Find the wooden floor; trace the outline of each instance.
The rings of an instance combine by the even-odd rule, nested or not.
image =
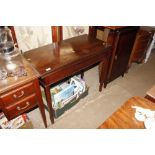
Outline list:
[[[132,108],[132,106],[137,106],[148,109],[155,110],[155,104],[152,102],[148,100],[141,97],[134,97],[132,98],[131,98],[127,101],[115,112],[100,126],[99,125],[99,129],[143,129],[145,128],[143,120],[142,122],[141,122],[136,119],[134,115],[135,115],[135,108]]]

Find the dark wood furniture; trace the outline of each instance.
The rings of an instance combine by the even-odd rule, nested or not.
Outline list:
[[[146,98],[155,103],[155,84],[151,89],[146,92],[146,94],[145,98]]]
[[[52,40],[53,42],[57,42],[63,40],[63,26],[51,26],[52,36]]]
[[[87,35],[83,35],[76,37],[72,38],[55,43],[42,47],[29,51],[24,53],[24,56],[38,72],[40,75],[40,79],[39,79],[41,84],[44,88],[49,111],[50,115],[51,122],[54,123],[53,110],[52,105],[52,101],[50,91],[50,86],[55,83],[67,77],[71,76],[80,71],[82,71],[91,66],[97,63],[100,63],[100,75],[99,80],[100,84],[99,88],[100,92],[104,83],[106,86],[107,80],[107,71],[109,63],[109,59],[111,54],[111,46],[105,44],[101,41],[97,39],[91,37]]]
[[[123,76],[127,69],[130,56],[132,50],[136,35],[137,31],[139,27],[133,26],[93,26],[91,27],[89,32],[91,36],[96,37],[97,31],[98,30],[103,30],[108,29],[109,31],[106,41],[107,43],[112,45],[112,54],[110,62],[109,70],[108,75],[108,80],[109,82],[113,80],[122,75]]]
[[[148,109],[155,110],[155,104],[152,102],[144,98],[140,97],[132,97],[127,101],[115,112],[105,121],[103,122],[104,123],[97,128],[102,129],[143,129],[145,128],[144,123],[137,120],[134,115],[135,113],[135,109],[132,108],[132,106],[137,106]]]
[[[0,107],[1,109],[4,113],[8,120],[10,120],[21,114],[33,109],[34,107],[39,106],[40,111],[42,116],[45,127],[47,127],[44,105],[42,99],[39,82],[38,79],[38,73],[31,67],[30,66],[24,58],[23,59],[24,65],[27,72],[27,76],[18,77],[8,77],[8,78],[4,80],[0,80]],[[0,62],[2,65],[1,61],[0,59]]]
[[[155,29],[150,27],[142,26],[138,31],[137,36],[136,34],[136,39],[134,44],[132,52],[130,57],[129,66],[130,67],[132,62],[142,63],[144,60],[145,59],[147,50],[153,38],[153,37],[155,30]]]

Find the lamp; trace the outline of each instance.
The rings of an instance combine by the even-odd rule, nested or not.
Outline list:
[[[22,61],[22,57],[21,54],[17,48],[16,49],[12,40],[9,39],[11,38],[10,36],[8,40],[8,38],[9,34],[7,29],[3,28],[4,29],[0,31],[0,58],[3,63],[2,62],[3,67],[7,72],[7,76],[19,76],[17,77],[21,76],[26,75],[26,70],[25,72],[24,66]]]

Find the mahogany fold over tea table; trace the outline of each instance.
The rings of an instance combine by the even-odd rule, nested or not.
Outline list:
[[[107,74],[110,56],[111,54],[111,46],[105,44],[101,41],[97,39],[93,38],[88,35],[83,35],[81,36],[80,36],[54,43],[35,49],[29,51],[24,53],[24,56],[36,70],[40,75],[39,79],[40,83],[44,88],[45,93],[48,107],[50,116],[51,122],[54,123],[54,113],[52,105],[52,100],[50,92],[50,89],[51,85],[65,78],[73,75],[81,71],[83,72],[85,69],[89,68],[93,65],[99,63],[99,83],[100,81],[99,91],[102,91],[103,83],[105,88],[106,87],[107,81]]]

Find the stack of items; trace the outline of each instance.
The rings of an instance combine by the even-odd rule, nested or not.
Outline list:
[[[61,84],[54,87],[50,89],[52,96],[52,105],[55,112],[55,118],[59,117],[61,115],[67,110],[69,109],[77,103],[81,98],[85,97],[88,93],[88,87],[86,85],[85,81],[77,76],[73,76],[69,81],[61,83]]]
[[[25,129],[23,128],[28,129],[33,128],[33,126],[30,120],[26,114],[23,114],[9,121],[8,120],[5,116],[4,113],[0,113],[0,129],[20,129],[18,128]]]

